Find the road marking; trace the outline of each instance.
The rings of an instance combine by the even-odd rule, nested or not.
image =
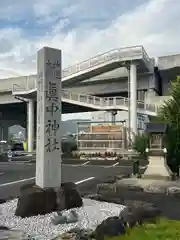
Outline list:
[[[6,186],[10,186],[15,184],[22,183],[28,181],[36,179],[34,178],[36,177],[31,177],[33,178],[24,179],[16,181],[6,183],[2,184],[0,184],[0,187]],[[95,178],[96,177],[91,177],[75,182],[76,185],[89,181]]]
[[[118,162],[112,165],[114,167],[118,165],[120,163]]]
[[[96,177],[91,177],[84,179],[74,183],[77,185],[94,179]]]
[[[17,161],[13,160],[15,161],[10,161],[9,163],[21,164],[30,163],[31,161],[32,160],[24,161]]]
[[[115,166],[111,165],[96,165],[90,164],[82,165],[84,164],[78,165],[73,165],[67,164],[63,164],[64,166],[75,167],[80,167],[78,168],[82,167],[97,168],[97,167],[104,168],[111,168]],[[126,165],[124,166],[122,165],[115,165],[119,168],[129,168],[133,166],[128,165],[130,166]]]
[[[88,164],[89,163],[91,162],[89,161],[86,162],[80,165],[82,165],[83,166]]]
[[[140,166],[139,169],[143,169],[142,170],[147,168],[147,166]]]
[[[72,164],[64,164],[62,163],[63,166],[68,166],[73,167],[80,166],[82,165]]]
[[[6,183],[2,184],[0,184],[0,187],[13,185],[14,184],[22,183],[28,181],[36,179],[34,178],[36,177],[31,177],[33,178],[24,179],[16,181]]]
[[[7,165],[20,164],[31,163],[32,161],[31,160],[25,161],[18,161],[12,160],[14,161],[0,162],[0,165]]]

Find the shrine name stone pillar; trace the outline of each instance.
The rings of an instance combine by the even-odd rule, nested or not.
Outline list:
[[[37,136],[36,159],[36,185],[42,188],[53,188],[60,187],[61,183],[61,131],[60,127],[61,119],[61,50],[45,47],[38,51],[37,60],[37,73],[38,77],[37,88]]]

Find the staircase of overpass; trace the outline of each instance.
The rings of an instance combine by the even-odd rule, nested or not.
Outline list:
[[[132,61],[136,61],[138,65],[138,72],[152,72],[154,65],[151,58],[150,59],[142,46],[134,46],[136,47],[116,49],[103,54],[97,56],[81,63],[67,68],[63,70],[62,75],[62,82],[65,84],[73,84],[77,82],[82,81],[112,70],[117,68],[126,66],[130,65]],[[65,90],[62,90],[62,102],[83,107],[94,110],[106,111],[109,110],[120,110],[129,111],[129,101],[127,98],[119,97],[113,97],[105,98],[88,95],[83,93],[69,92]],[[20,97],[29,98],[36,97],[37,91],[37,77],[32,78],[27,77],[20,83],[14,83],[12,87],[12,95]],[[152,116],[156,116],[158,110],[156,106],[152,104],[146,104],[141,101],[137,101],[137,112],[141,114]]]

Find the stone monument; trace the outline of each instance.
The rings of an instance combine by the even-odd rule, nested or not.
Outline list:
[[[37,85],[37,139],[36,160],[36,185],[42,188],[59,187],[61,183],[61,133],[60,129],[61,115],[61,50],[45,47],[38,51],[37,60],[37,74],[38,78]]]
[[[17,216],[24,217],[28,217],[72,208],[81,207],[83,203],[82,199],[76,188],[76,184],[71,182],[63,183],[61,181],[61,131],[60,127],[61,119],[61,50],[45,47],[38,51],[37,68],[37,138],[36,161],[36,179],[35,183],[23,185],[20,190],[21,194],[19,198],[15,214]]]
[[[149,164],[148,164],[147,168],[142,176],[142,178],[159,179],[165,179],[170,180],[172,176],[172,173],[170,169],[167,164],[166,160],[167,150],[164,146],[163,140],[167,131],[167,124],[161,123],[148,123],[147,126],[146,131],[150,136],[149,148],[146,149],[146,150],[148,157]]]

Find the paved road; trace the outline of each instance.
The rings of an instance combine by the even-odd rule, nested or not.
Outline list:
[[[110,176],[114,176],[120,174],[128,174],[132,172],[132,166],[111,166],[113,165],[108,166],[88,165],[90,164],[82,165],[78,165],[62,164],[62,181],[65,182],[69,181],[76,182],[82,181],[82,180],[94,177],[94,179],[86,182],[86,186],[87,190],[97,183],[101,179],[103,179]],[[19,196],[19,188],[25,183],[29,183],[34,181],[34,178],[27,181],[22,180],[32,178],[35,176],[35,163],[0,163],[0,198],[11,196]],[[13,182],[15,181],[19,181],[13,184],[9,184],[9,182]],[[83,184],[77,185],[83,187],[85,183],[81,183]]]
[[[0,166],[0,184],[7,183],[7,182],[11,182],[27,178],[30,178],[34,176],[35,172],[35,164],[31,163],[27,163],[23,164],[19,163],[1,163]]]

